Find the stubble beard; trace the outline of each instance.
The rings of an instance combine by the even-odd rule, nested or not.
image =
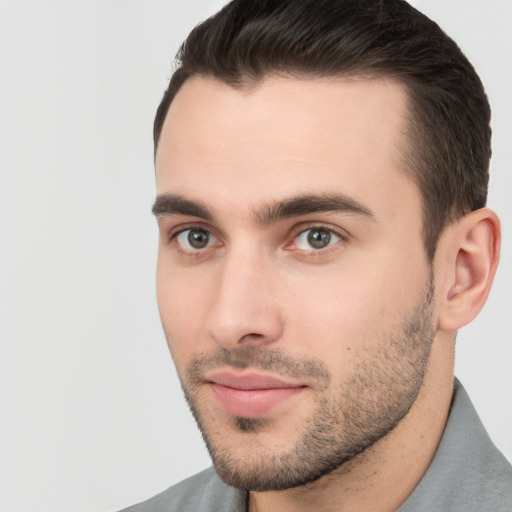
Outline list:
[[[232,352],[222,349],[214,355],[195,360],[186,372],[186,376],[180,376],[185,396],[205,442],[218,475],[229,485],[245,490],[262,492],[284,490],[311,483],[340,468],[392,431],[409,411],[417,398],[423,383],[429,360],[434,334],[432,323],[433,279],[420,302],[384,340],[365,354],[365,359],[356,363],[353,373],[336,386],[323,362],[316,360],[294,359],[276,349],[260,347],[245,347]],[[208,411],[200,405],[198,394],[200,375],[204,370],[222,364],[238,368],[251,367],[293,377],[305,376],[318,382],[320,391],[315,398],[316,409],[303,429],[303,434],[291,449],[279,453],[260,444],[260,452],[248,457],[237,453],[236,441],[229,431],[212,433],[217,429],[207,425]],[[233,417],[231,429],[249,437],[272,428],[271,421],[266,419]],[[298,426],[291,425],[291,431]]]

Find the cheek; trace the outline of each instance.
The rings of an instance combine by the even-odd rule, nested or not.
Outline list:
[[[205,339],[204,330],[209,291],[203,286],[199,286],[194,278],[183,272],[175,272],[159,263],[157,267],[157,300],[162,324],[171,354],[177,365],[188,359],[201,348],[202,341]]]
[[[333,277],[321,286],[308,286],[308,294],[290,294],[286,315],[288,327],[294,334],[290,338],[295,340],[299,339],[309,353],[323,359],[327,363],[349,365],[356,353],[381,343],[385,333],[390,331],[400,320],[399,297],[394,296],[386,285],[373,279],[337,279]]]

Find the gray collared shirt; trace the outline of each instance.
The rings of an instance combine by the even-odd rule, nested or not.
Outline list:
[[[512,466],[493,444],[483,426],[467,394],[461,384],[456,379],[451,410],[442,439],[430,467],[414,491],[396,512],[512,512]],[[220,480],[213,469],[210,468],[181,482],[147,501],[124,510],[123,512],[247,512],[247,493],[229,486]]]

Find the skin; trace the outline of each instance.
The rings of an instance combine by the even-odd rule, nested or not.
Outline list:
[[[349,448],[354,437],[373,437],[342,465],[313,482],[286,490],[270,491],[262,487],[250,493],[249,510],[395,510],[419,483],[433,456],[445,425],[452,393],[455,331],[474,317],[485,302],[499,254],[499,223],[491,210],[481,210],[448,227],[441,238],[433,265],[427,261],[422,238],[421,193],[405,172],[400,149],[405,128],[406,94],[401,84],[388,80],[295,79],[271,76],[259,84],[236,89],[208,78],[189,78],[175,98],[165,121],[156,157],[158,198],[155,206],[160,232],[157,278],[157,296],[163,326],[178,373],[209,444],[218,473],[231,484],[233,475],[270,471],[266,463],[294,454],[317,418],[329,411],[334,418],[329,444]],[[210,371],[234,368],[240,373],[254,370],[301,385],[303,391],[278,404],[256,421],[238,420],[215,402],[205,376]],[[296,208],[275,208],[293,198],[334,196],[346,203],[300,214]],[[316,229],[332,237],[325,248],[312,247],[306,236]],[[190,229],[210,237],[205,248],[190,246]],[[349,425],[359,410],[366,414],[350,433]],[[383,427],[378,435],[363,430],[372,422]],[[316,372],[295,371],[303,362],[320,370]],[[422,335],[410,335],[414,320]],[[272,354],[282,363],[269,363],[265,354]]]

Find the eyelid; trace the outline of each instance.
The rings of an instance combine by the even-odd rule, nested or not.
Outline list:
[[[184,255],[191,256],[200,256],[213,248],[213,247],[222,245],[221,237],[217,230],[202,222],[192,221],[190,222],[182,223],[171,227],[162,231],[165,233],[166,243],[174,246],[177,251]],[[188,249],[177,242],[177,237],[184,232],[194,229],[203,230],[209,233],[210,237],[214,239],[213,243],[209,243],[209,245],[202,249]]]
[[[192,253],[202,252],[215,245],[217,240],[215,236],[210,232],[201,228],[190,228],[181,231],[174,236],[174,239],[179,247],[179,248]],[[189,237],[191,232],[195,232],[203,232],[207,236],[206,241],[206,245],[203,247],[193,247],[190,242]],[[189,236],[185,237],[181,236],[186,234],[189,233]]]
[[[206,231],[211,234],[216,238],[219,238],[217,231],[210,226],[201,222],[196,222],[192,221],[178,224],[168,228],[164,228],[163,231],[170,242],[174,239],[180,234],[188,230],[194,229],[198,229]]]
[[[335,246],[340,242],[346,242],[349,238],[349,234],[344,230],[336,226],[333,226],[327,223],[310,221],[312,222],[306,222],[294,227],[289,238],[290,242],[286,244],[286,249],[291,250],[296,249],[302,252],[320,253],[325,252]],[[321,249],[317,249],[311,248],[310,251],[303,249],[297,249],[295,242],[299,236],[312,229],[323,230],[330,232],[340,239],[340,240]]]

